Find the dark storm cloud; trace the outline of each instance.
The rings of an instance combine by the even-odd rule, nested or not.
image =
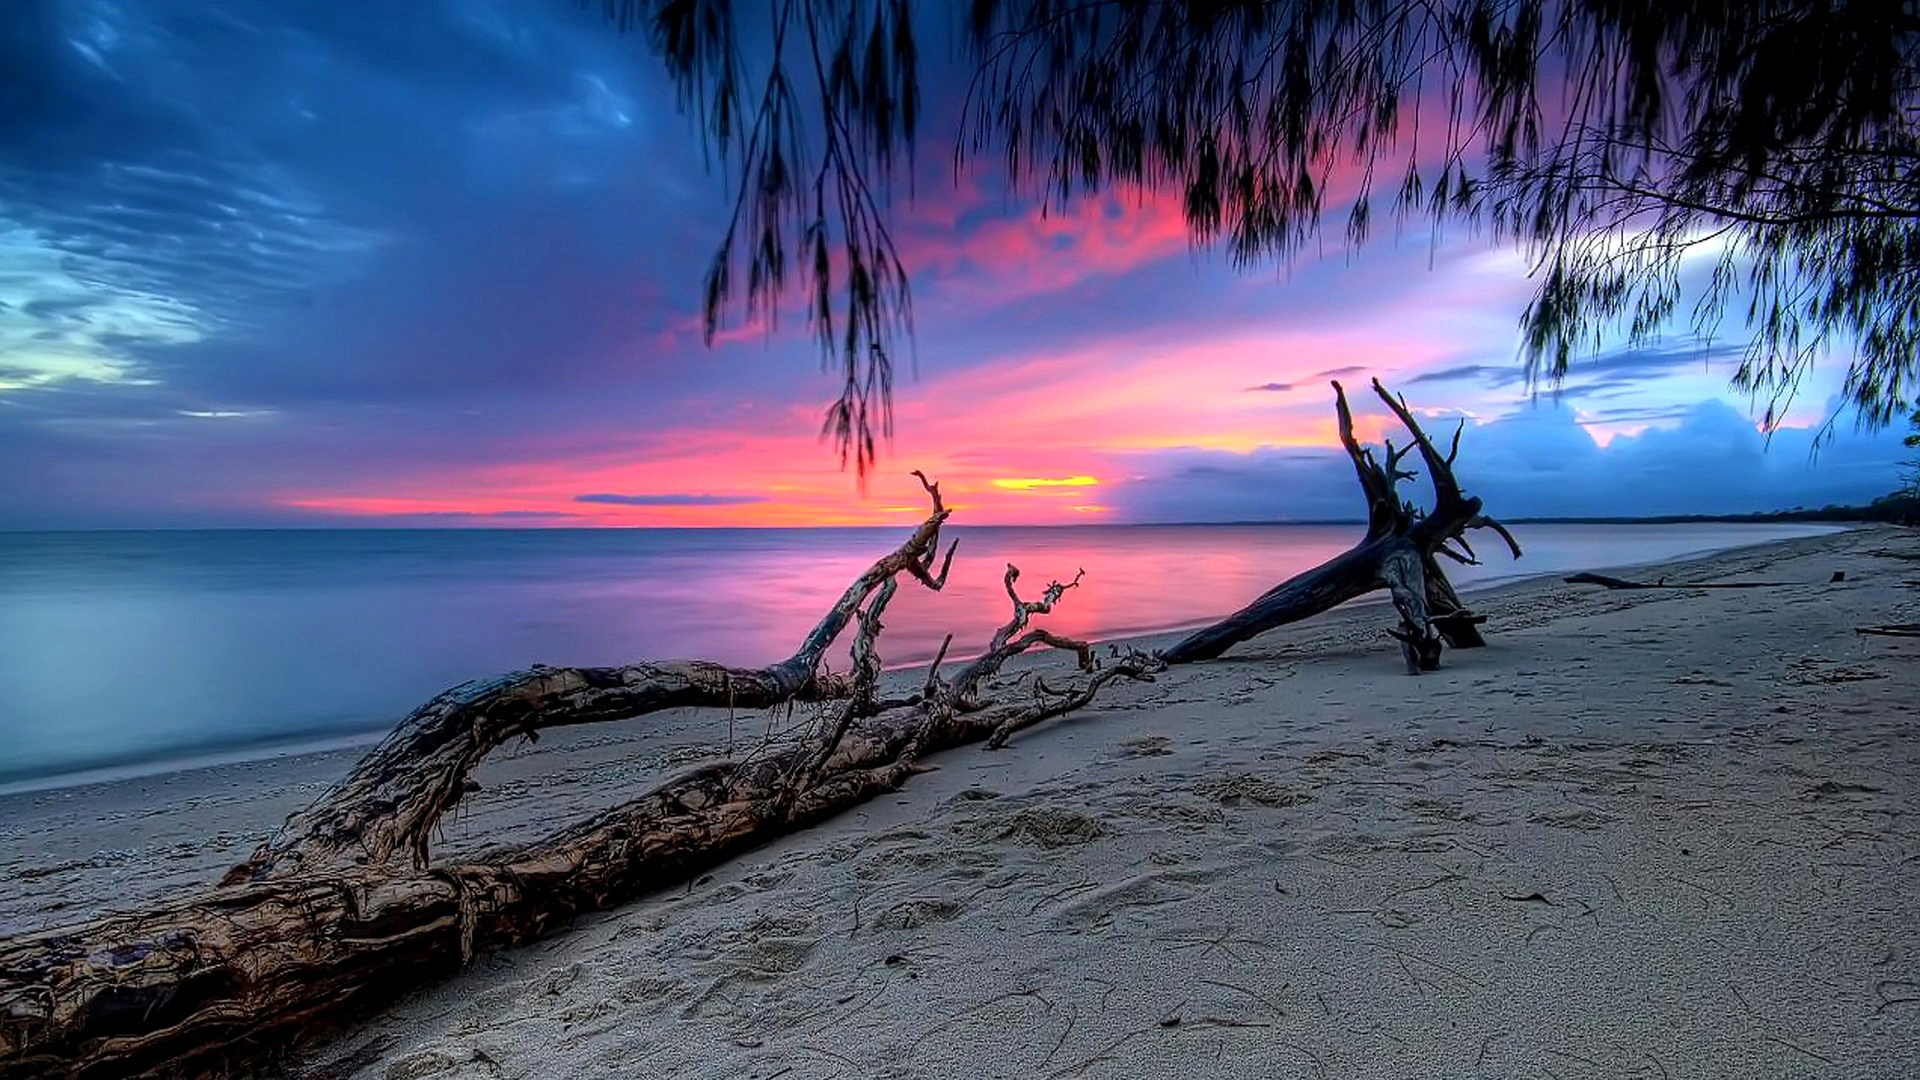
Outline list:
[[[1270,382],[1263,384],[1246,388],[1248,392],[1264,391],[1269,392],[1285,392],[1290,391],[1294,388],[1294,384],[1281,382]]]

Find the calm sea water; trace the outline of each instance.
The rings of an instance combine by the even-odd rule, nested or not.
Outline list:
[[[897,529],[806,530],[533,530],[0,533],[0,785],[106,768],[156,769],[195,758],[374,736],[432,694],[464,680],[530,664],[593,665],[682,656],[757,665],[784,657],[848,581],[905,536]],[[947,591],[934,595],[905,582],[891,610],[881,652],[890,665],[929,659],[948,630],[960,656],[1007,616],[999,579],[1006,562],[1018,563],[1030,597],[1051,577],[1088,573],[1046,625],[1072,635],[1103,637],[1196,625],[1235,608],[1280,580],[1347,547],[1359,530],[1353,526],[1093,526],[1050,528],[954,528],[961,546]],[[1519,531],[1528,556],[1516,564],[1482,550],[1491,565],[1458,569],[1460,582],[1627,564],[1823,530],[1818,527],[1712,525],[1527,526]]]

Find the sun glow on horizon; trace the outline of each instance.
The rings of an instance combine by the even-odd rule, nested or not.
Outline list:
[[[1026,491],[1049,488],[1064,488],[1096,486],[1101,482],[1094,476],[1081,474],[1057,478],[1032,477],[998,478],[992,481],[993,486],[1004,490]]]

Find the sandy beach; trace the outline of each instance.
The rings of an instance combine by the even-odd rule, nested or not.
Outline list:
[[[1350,607],[1144,684],[1111,686],[1096,706],[1020,736],[1005,751],[953,750],[900,791],[524,950],[479,958],[469,971],[307,1051],[287,1072],[297,1078],[712,1077],[1907,1077],[1920,1071],[1920,668],[1920,640],[1857,635],[1859,625],[1914,621],[1920,608],[1920,534],[1868,528],[1621,573],[1641,579],[1780,582],[1768,588],[1618,592],[1533,580],[1474,594],[1491,646],[1447,653],[1442,671],[1408,678],[1378,608]],[[358,752],[340,751],[0,797],[0,935],[39,929],[204,885],[344,771]],[[439,850],[447,855],[541,832],[758,737],[764,716],[673,715],[560,732],[488,763]]]

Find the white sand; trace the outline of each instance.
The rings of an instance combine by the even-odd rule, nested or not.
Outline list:
[[[1533,582],[1478,595],[1492,647],[1447,653],[1442,672],[1407,678],[1377,610],[1352,609],[1244,646],[1228,660],[1174,670],[1153,686],[1114,687],[1101,706],[1032,732],[997,754],[963,747],[899,792],[536,946],[495,957],[318,1048],[299,1074],[367,1078],[718,1076],[736,1077],[1135,1076],[1902,1077],[1920,1075],[1920,753],[1920,640],[1857,636],[1853,627],[1920,615],[1920,536],[1870,530],[1764,546],[1634,576],[1804,582],[1783,588],[1619,593]],[[350,755],[324,755],[0,799],[0,932],[44,925],[206,881],[344,768]],[[617,801],[725,741],[709,716],[571,731],[490,767],[444,850],[467,849]]]

